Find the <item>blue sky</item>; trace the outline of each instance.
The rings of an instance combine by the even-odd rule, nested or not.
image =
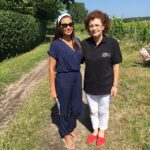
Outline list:
[[[90,11],[97,9],[101,10],[102,11],[107,13],[110,17],[115,16],[119,18],[124,17],[122,18],[137,17],[141,17],[150,16],[150,0],[75,0],[75,2],[82,2],[84,3],[86,8]]]

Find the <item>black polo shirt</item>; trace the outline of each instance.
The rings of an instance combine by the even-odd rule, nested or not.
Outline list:
[[[96,95],[110,94],[113,83],[114,77],[113,69],[113,65],[122,62],[122,57],[118,42],[115,39],[105,36],[102,40],[100,44],[97,47],[93,38],[91,37],[84,40],[82,42],[83,51],[85,64],[85,68],[84,87],[84,91],[89,94]]]

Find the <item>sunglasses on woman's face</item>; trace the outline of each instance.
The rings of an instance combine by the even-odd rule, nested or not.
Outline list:
[[[69,27],[73,27],[74,26],[74,22],[71,22],[69,23],[68,24],[66,23],[60,25],[64,28],[67,28],[69,25]]]

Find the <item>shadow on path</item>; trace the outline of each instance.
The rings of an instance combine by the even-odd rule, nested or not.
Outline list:
[[[92,125],[90,117],[90,114],[89,105],[84,102],[82,104],[82,111],[78,119],[81,124],[91,132],[93,132]]]
[[[88,104],[84,103],[83,101],[82,104],[82,111],[78,119],[81,124],[91,132],[93,131],[90,117],[90,112]],[[59,125],[59,113],[58,108],[56,103],[51,109],[51,115],[52,123],[56,125],[58,129]]]

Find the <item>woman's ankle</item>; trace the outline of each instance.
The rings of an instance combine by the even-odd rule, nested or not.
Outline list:
[[[67,148],[70,149],[74,149],[75,147],[75,145],[70,136],[71,135],[66,135],[63,139],[64,143],[65,143]]]
[[[100,137],[104,137],[105,135],[105,130],[99,130],[98,135]]]
[[[99,135],[98,134],[98,129],[94,129],[93,133],[91,133],[95,136]]]
[[[70,135],[65,135],[64,138],[66,140],[70,139]]]

